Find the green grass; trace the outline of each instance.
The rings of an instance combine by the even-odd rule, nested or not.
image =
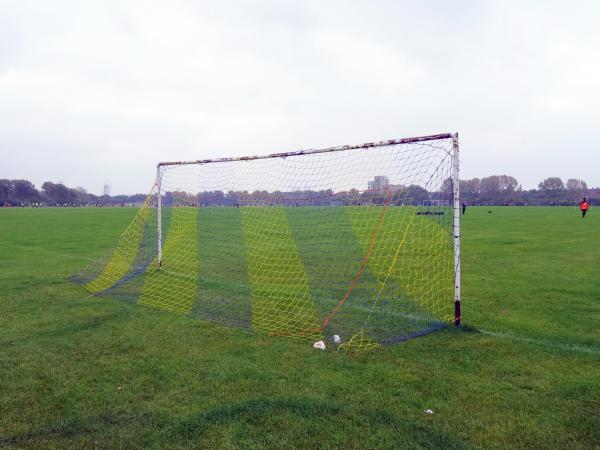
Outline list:
[[[198,319],[90,295],[64,278],[101,254],[114,243],[136,211],[128,209],[0,209],[0,447],[37,448],[291,448],[596,448],[600,447],[600,247],[600,218],[593,209],[584,221],[572,208],[510,208],[469,208],[463,220],[463,331],[447,330],[359,356],[317,351],[305,342],[283,338],[266,339],[234,328],[221,327]],[[435,412],[431,417],[422,413],[428,407]]]
[[[118,245],[102,259],[104,263],[85,269],[76,278],[92,292],[171,311],[188,313],[221,323],[239,325],[267,334],[303,336],[312,340],[331,339],[334,333],[342,336],[343,347],[354,350],[365,344],[389,343],[428,332],[454,320],[453,258],[450,219],[447,215],[430,217],[420,216],[414,207],[355,207],[314,207],[168,208],[169,225],[162,228],[165,233],[161,270],[157,270],[155,214],[143,208],[118,241]]]
[[[244,231],[245,245],[247,249],[247,261],[250,285],[252,286],[252,315],[253,329],[262,332],[284,332],[290,329],[313,329],[319,326],[313,300],[310,298],[308,282],[304,267],[296,246],[284,207],[268,208],[269,212],[265,215],[265,208],[241,208],[241,215]],[[268,240],[262,239],[266,230],[273,230]],[[280,308],[283,303],[287,308]],[[272,299],[279,299],[278,303]]]

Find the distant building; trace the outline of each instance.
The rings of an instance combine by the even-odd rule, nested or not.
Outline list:
[[[386,176],[375,176],[373,180],[368,182],[368,190],[384,190],[388,188],[390,186],[388,177]]]
[[[103,187],[103,195],[108,196],[110,196],[111,192],[111,182],[108,180],[106,180]]]

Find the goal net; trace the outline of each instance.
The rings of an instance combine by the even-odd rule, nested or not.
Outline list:
[[[422,335],[459,320],[459,306],[458,182],[458,147],[456,135],[439,135],[253,157],[160,163],[152,192],[113,248],[104,256],[71,278],[95,293],[271,335],[301,337],[332,342],[335,335],[341,349],[364,350]]]

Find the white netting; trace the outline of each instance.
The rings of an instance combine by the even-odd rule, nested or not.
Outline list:
[[[153,192],[112,253],[78,277],[91,290],[152,306],[190,314],[233,326],[239,326],[274,335],[305,336],[315,340],[340,335],[342,348],[364,349],[422,334],[453,320],[453,265],[452,220],[453,216],[452,171],[454,158],[452,138],[446,137],[421,142],[401,143],[260,159],[165,165],[160,171],[162,263],[159,268],[157,253],[157,192]]]

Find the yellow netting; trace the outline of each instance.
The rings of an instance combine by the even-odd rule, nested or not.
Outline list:
[[[421,309],[438,317],[447,324],[453,321],[453,304],[447,300],[453,296],[453,254],[451,238],[448,232],[426,216],[417,215],[423,208],[406,206],[402,208],[389,208],[385,213],[385,218],[370,254],[369,266],[378,282],[372,308],[375,308],[385,292],[386,298],[401,302],[403,297],[410,297]],[[378,220],[384,207],[356,207],[346,209],[359,242],[366,252],[371,237],[378,224]],[[370,317],[368,315],[362,328],[345,344],[339,348],[354,351],[372,347],[372,340],[365,338],[363,331]]]
[[[198,233],[197,226],[198,207],[181,206],[173,209],[171,222],[163,249],[163,256],[162,267],[159,269],[157,260],[153,261],[146,274],[144,283],[138,303],[177,312],[189,313],[196,297],[198,270],[198,255],[196,243]]]
[[[364,330],[361,329],[358,333],[355,334],[346,342],[341,343],[338,347],[340,351],[353,352],[357,352],[370,350],[381,349],[382,345],[378,343],[371,338],[365,335]]]
[[[313,300],[310,296],[307,277],[288,223],[284,208],[280,207],[242,207],[242,219],[247,255],[250,285],[252,290],[252,323],[255,330],[260,332],[293,336],[312,334],[315,338],[320,337],[319,324]]]
[[[150,206],[153,199],[153,192],[151,192],[133,220],[122,235],[102,270],[96,277],[85,285],[88,290],[95,293],[100,292],[111,287],[125,276],[132,268],[135,263],[140,246],[146,222],[148,221],[151,210]]]
[[[399,145],[370,149],[300,157],[165,167],[161,173],[162,263],[158,261],[157,195],[154,190],[99,269],[91,268],[79,278],[89,290],[145,305],[187,314],[272,335],[299,336],[314,341],[323,339],[331,344],[340,339],[339,349],[350,351],[368,350],[423,334],[453,321],[454,268],[452,230],[451,142],[444,140],[433,144]]]

